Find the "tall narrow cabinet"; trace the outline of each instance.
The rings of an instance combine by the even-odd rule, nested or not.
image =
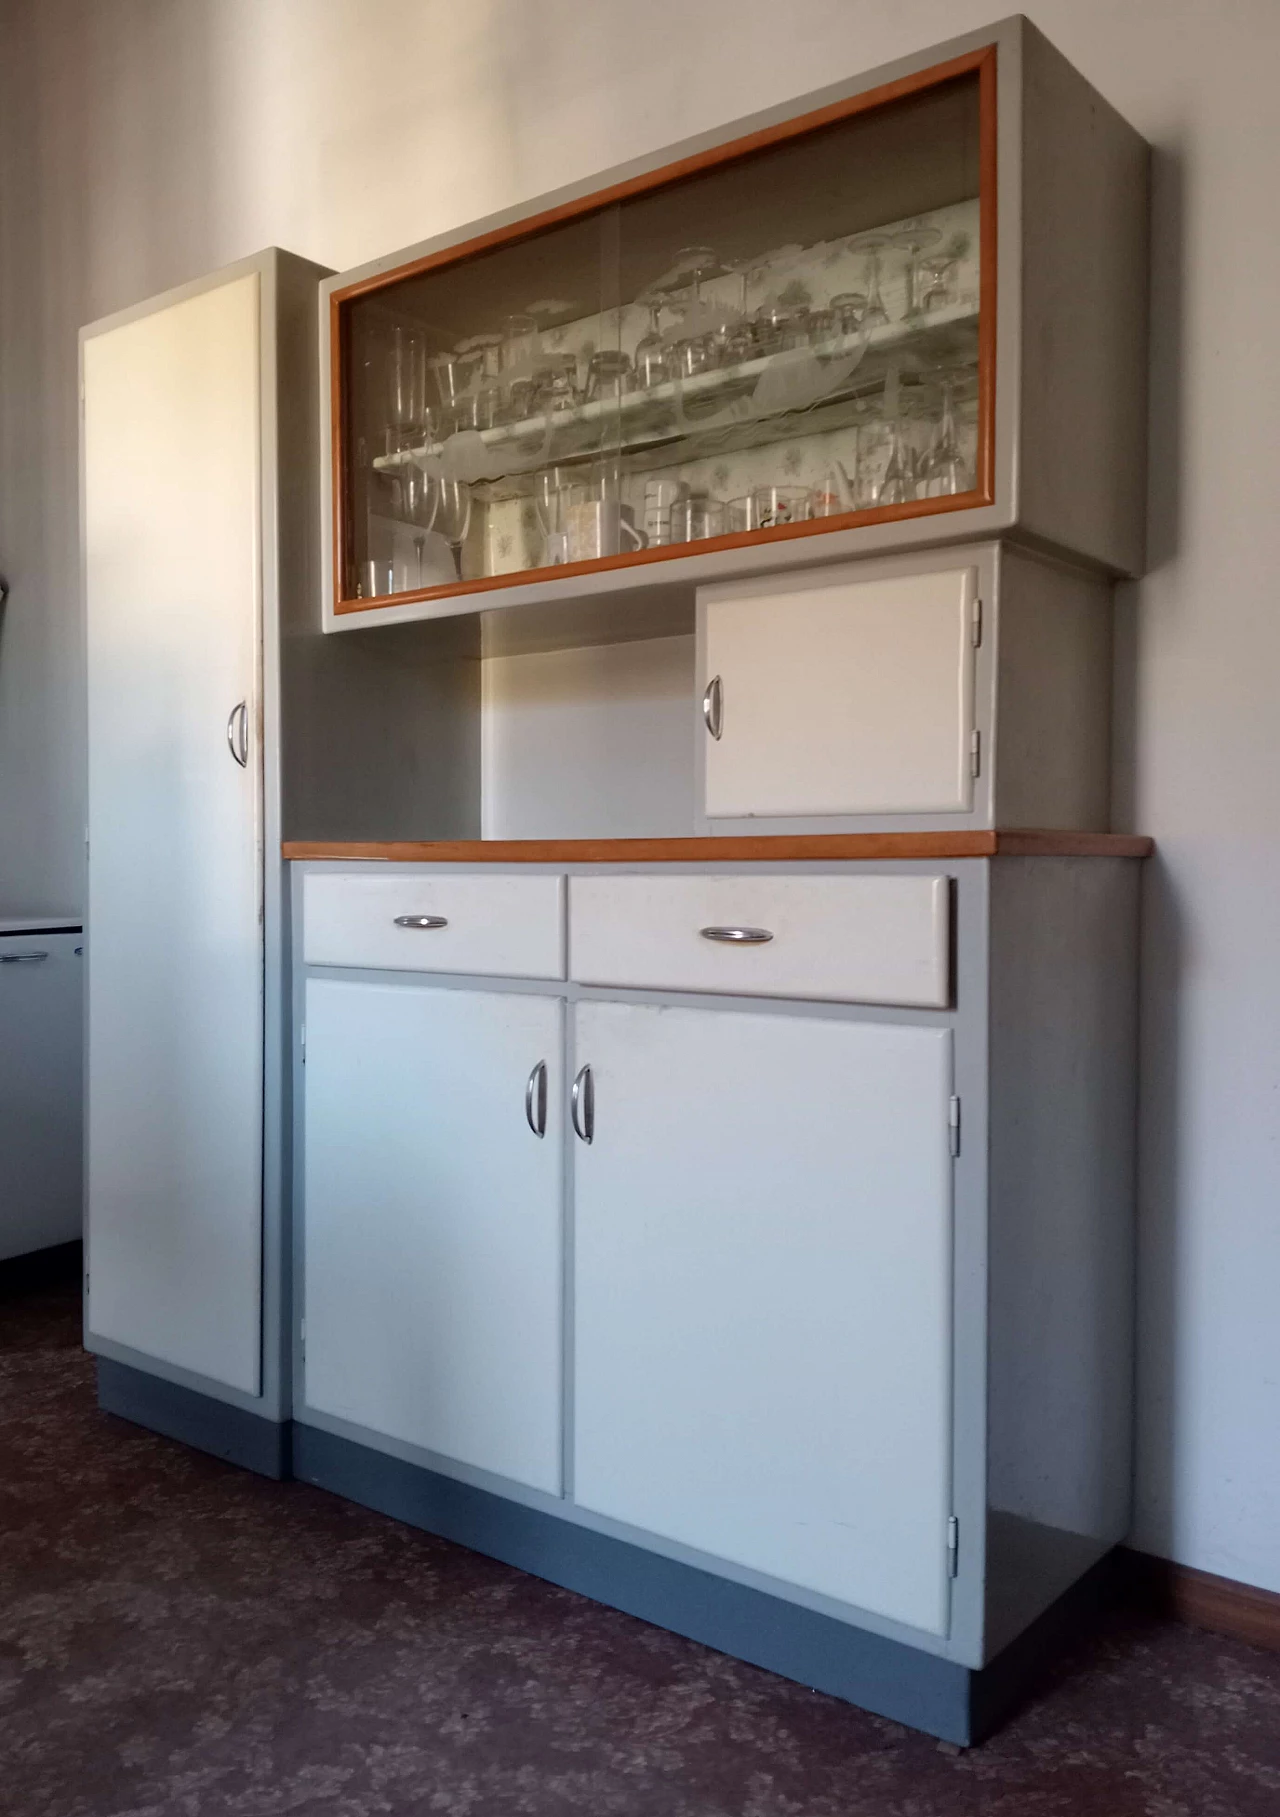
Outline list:
[[[352,761],[387,815],[442,808],[428,745],[440,726],[420,710],[445,675],[466,700],[465,641],[408,635],[377,651],[358,638],[347,653],[321,634],[317,597],[317,295],[324,269],[275,248],[83,329],[81,339],[83,585],[88,673],[87,1206],[87,1343],[99,1356],[103,1404],[152,1424],[187,1431],[189,1397],[215,1406],[202,1420],[212,1446],[278,1472],[289,1403],[284,1207],[287,1170],[281,838],[293,829],[361,830],[337,771]]]

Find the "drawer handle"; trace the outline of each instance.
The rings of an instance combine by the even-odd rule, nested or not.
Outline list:
[[[587,1145],[592,1144],[594,1132],[594,1085],[591,1065],[584,1065],[578,1072],[574,1080],[571,1093],[571,1116],[575,1134]]]
[[[700,930],[701,937],[713,942],[742,945],[762,945],[771,941],[774,937],[772,931],[761,927],[745,926],[707,926]]]
[[[5,953],[0,956],[0,963],[7,964],[25,964],[42,962],[47,960],[49,956],[46,951],[31,951],[16,953]]]
[[[432,930],[445,928],[449,924],[446,917],[434,915],[402,915],[395,918],[395,925],[402,928],[420,930]]]
[[[526,1119],[533,1134],[541,1139],[546,1134],[547,1093],[547,1066],[545,1061],[540,1061],[531,1069],[526,1086],[525,1099],[525,1109]]]
[[[721,676],[715,675],[708,685],[703,698],[702,709],[705,723],[710,734],[717,742],[721,739],[723,728],[723,686]]]

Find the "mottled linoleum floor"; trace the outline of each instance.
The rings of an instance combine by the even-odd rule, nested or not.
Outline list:
[[[59,1290],[0,1303],[0,1811],[19,1817],[362,1817],[376,1813],[644,1817],[1280,1817],[1280,1657],[1172,1624],[1120,1616],[1064,1665],[1046,1691],[984,1748],[961,1753],[299,1484],[271,1484],[99,1413],[90,1361],[79,1348],[75,1297]]]

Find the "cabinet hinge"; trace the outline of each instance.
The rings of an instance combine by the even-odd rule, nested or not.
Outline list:
[[[305,1318],[301,1318],[299,1325],[299,1333],[300,1347],[305,1355],[306,1335],[306,1323]]]
[[[959,1097],[953,1095],[949,1102],[948,1128],[950,1153],[953,1158],[959,1156],[961,1136],[961,1102]]]
[[[959,1532],[958,1519],[954,1515],[948,1518],[947,1527],[947,1546],[948,1576],[953,1579],[958,1575]]]
[[[976,779],[980,775],[981,759],[981,736],[980,731],[975,729],[971,734],[970,741],[970,772],[972,777]]]
[[[980,647],[982,639],[983,621],[983,605],[980,597],[974,600],[973,604],[972,625],[971,630],[972,646],[976,648]]]
[[[299,1036],[301,1061],[304,1065],[306,1061],[306,1031],[305,1024],[300,1026]]]

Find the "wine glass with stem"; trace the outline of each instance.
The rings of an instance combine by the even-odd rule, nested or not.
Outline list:
[[[922,253],[937,245],[941,238],[941,230],[921,218],[907,221],[889,237],[889,244],[908,253],[904,271],[905,305],[904,320],[912,321],[921,313],[919,297],[919,261]]]
[[[881,288],[883,251],[892,243],[892,237],[882,231],[872,230],[854,235],[847,243],[848,250],[864,253],[867,261],[864,288],[867,299],[860,326],[864,332],[887,325],[890,319],[882,297]]]
[[[968,375],[964,369],[937,369],[932,375],[940,390],[940,415],[932,443],[922,462],[919,491],[923,497],[955,496],[970,491],[974,483],[974,475],[962,452],[955,417],[955,397],[957,389]]]
[[[434,521],[434,527],[449,544],[459,578],[462,578],[461,551],[470,527],[473,499],[471,487],[465,480],[441,476],[436,480],[437,498]]]

